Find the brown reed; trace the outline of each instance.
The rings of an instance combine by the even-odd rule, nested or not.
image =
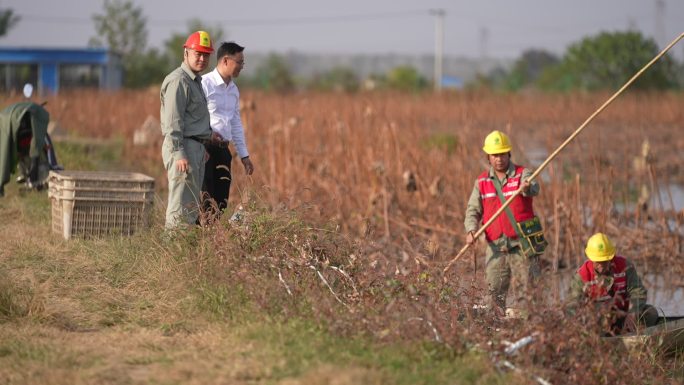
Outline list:
[[[513,160],[531,167],[528,153],[550,153],[606,98],[608,94],[498,94],[479,92],[445,93],[441,95],[380,93],[336,94],[303,93],[280,95],[243,91],[243,112],[250,151],[258,172],[246,179],[238,163],[234,164],[234,202],[240,199],[240,193],[253,189],[266,189],[270,206],[307,207],[312,220],[337,223],[346,234],[407,246],[439,264],[448,259],[455,245],[463,244],[463,212],[475,178],[487,166],[480,146],[485,135],[494,128],[509,132],[514,143]],[[654,193],[667,190],[670,183],[684,183],[679,160],[684,144],[680,126],[684,120],[681,94],[631,93],[621,97],[601,115],[554,161],[541,179],[542,193],[535,203],[552,244],[544,258],[553,266],[576,266],[582,259],[583,244],[592,232],[603,231],[614,237],[622,253],[645,265],[661,265],[681,255],[681,212],[674,212],[672,200],[659,201],[644,210],[630,209],[636,205],[634,196],[644,184]],[[156,176],[163,192],[165,180],[157,141],[145,148],[130,144],[133,133],[148,116],[159,117],[158,89],[140,91],[105,92],[71,91],[47,99],[52,118],[73,135],[103,138],[125,137],[130,167]],[[652,148],[646,175],[632,167],[646,139]],[[406,188],[402,175],[412,173],[416,188]],[[671,266],[681,270],[681,263]]]

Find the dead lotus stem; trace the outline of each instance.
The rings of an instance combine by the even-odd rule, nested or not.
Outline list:
[[[538,383],[542,385],[552,385],[551,383],[542,378],[531,373],[527,373],[527,372],[517,367],[509,361],[508,360],[504,360],[499,363],[501,367],[502,366],[515,371],[516,372],[523,374],[527,374],[528,375]]]
[[[512,343],[507,341],[502,341],[509,346],[503,351],[507,355],[512,355],[520,349],[526,346],[534,341],[538,333],[534,333],[528,336],[523,337],[516,341]]]
[[[417,321],[426,322],[427,324],[431,329],[434,335],[436,343],[437,342],[441,344],[442,340],[437,330],[431,321],[423,318],[421,317],[413,317],[408,319],[408,321]]]
[[[286,290],[289,295],[291,296],[293,295],[289,287],[285,281],[282,276],[281,270],[279,268],[278,272],[278,276],[281,283],[282,283]]]
[[[387,188],[383,188],[383,212],[384,218],[385,234],[387,238],[387,239],[391,239],[390,229],[389,224],[389,204],[387,196],[388,192]]]
[[[420,236],[426,239],[430,239],[430,235],[426,234],[423,232],[414,232],[414,229],[408,224],[401,220],[390,217],[389,220],[393,223],[400,226],[401,227],[408,231],[412,234]]]
[[[411,225],[434,231],[454,236],[460,236],[463,234],[452,230],[446,229],[440,226],[426,223],[418,219],[413,218],[409,223]]]
[[[342,301],[334,291],[325,278],[320,272],[317,268],[312,265],[309,265],[309,268],[313,269],[317,274],[321,280],[327,287],[329,290],[333,295],[335,299],[349,310],[350,310],[348,305]]]
[[[334,266],[330,266],[330,268],[338,272],[349,280],[350,283],[355,294],[358,294],[358,291],[351,277],[345,271],[340,268]]]

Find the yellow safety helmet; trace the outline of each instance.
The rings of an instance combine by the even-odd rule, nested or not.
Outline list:
[[[495,130],[490,133],[485,139],[483,148],[484,152],[490,155],[506,153],[511,151],[512,147],[509,139],[507,135],[502,132]]]
[[[602,233],[597,233],[589,238],[585,251],[586,256],[593,262],[603,262],[612,260],[616,253],[616,250],[614,245],[606,235]]]

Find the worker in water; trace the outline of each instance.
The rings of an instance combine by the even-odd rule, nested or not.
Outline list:
[[[658,322],[658,312],[653,306],[646,304],[647,290],[642,283],[633,263],[624,257],[616,254],[616,248],[609,238],[603,233],[595,233],[588,241],[584,252],[588,258],[577,271],[570,286],[570,300],[576,304],[581,303],[594,303],[605,315],[602,319],[609,334],[622,334],[636,331],[637,325],[652,326]]]

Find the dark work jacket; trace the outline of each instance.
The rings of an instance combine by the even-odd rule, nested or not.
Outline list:
[[[18,138],[22,120],[28,114],[28,121],[30,128],[32,137],[28,154],[33,159],[38,159],[45,144],[45,138],[49,121],[49,113],[41,105],[31,102],[21,102],[10,105],[0,112],[0,192],[2,192],[5,184],[9,182],[10,176],[15,170],[18,158]]]

